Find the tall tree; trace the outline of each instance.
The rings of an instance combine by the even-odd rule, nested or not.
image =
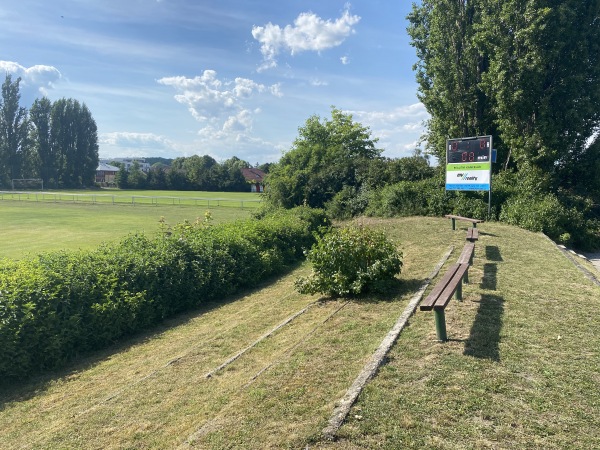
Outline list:
[[[487,95],[494,98],[496,120],[503,140],[512,150],[511,157],[518,166],[533,166],[553,176],[556,186],[569,181],[578,170],[574,168],[587,159],[590,148],[590,138],[600,129],[600,0],[509,0],[501,2],[486,1],[486,10],[482,17],[479,35],[480,49],[490,56],[490,68],[483,78],[482,86]]]
[[[600,128],[600,0],[432,0],[423,0],[408,16],[409,24],[408,31],[417,53],[416,75],[419,86],[419,97],[431,115],[427,132],[428,150],[443,161],[445,151],[445,138],[488,134],[493,134],[503,168],[515,167],[527,171],[530,167],[548,175],[556,188],[573,179],[580,163],[592,163],[597,154],[592,144]]]
[[[10,180],[16,178],[21,178],[24,156],[27,150],[28,140],[28,129],[29,123],[27,115],[27,110],[19,105],[20,100],[19,85],[22,78],[18,78],[13,82],[10,74],[7,74],[4,82],[2,85],[2,97],[0,101],[0,183],[6,186],[10,185]]]
[[[371,160],[378,158],[381,152],[376,146],[377,139],[371,137],[370,129],[354,121],[351,114],[346,114],[332,107],[331,120],[313,116],[307,120],[304,127],[299,128],[299,136],[294,142],[291,150],[282,157],[279,163],[273,166],[267,178],[267,198],[273,204],[288,207],[304,204],[320,208],[345,186],[356,186],[359,182],[361,170],[365,170]]]
[[[52,104],[46,96],[41,99],[36,99],[30,109],[29,114],[31,125],[32,145],[37,157],[37,162],[39,166],[39,173],[44,183],[44,186],[50,186],[58,181],[57,168],[57,156],[55,147],[52,146],[51,139],[51,118]]]
[[[80,104],[77,100],[64,98],[53,103],[51,114],[51,142],[56,152],[60,175],[59,183],[65,187],[81,187],[93,184],[95,172],[98,164],[98,147],[97,126],[89,110],[85,104]]]

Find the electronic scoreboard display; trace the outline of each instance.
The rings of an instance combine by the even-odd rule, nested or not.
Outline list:
[[[483,136],[479,137],[475,137],[454,139],[447,139],[447,164],[473,163],[484,162],[491,162],[491,136]]]
[[[448,139],[446,145],[447,160],[446,169],[446,190],[473,191],[491,191],[492,142],[492,136],[478,136],[453,139]]]

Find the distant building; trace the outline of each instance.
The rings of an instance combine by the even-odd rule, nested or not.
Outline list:
[[[242,174],[247,182],[250,184],[250,188],[251,192],[264,192],[264,178],[266,177],[266,173],[259,169],[253,168],[245,168],[241,170]]]
[[[119,171],[119,167],[116,167],[100,161],[96,171],[95,181],[100,184],[104,186],[110,186],[115,184],[115,176]]]
[[[108,160],[101,160],[106,163],[115,162],[120,163],[124,165],[126,170],[130,171],[131,167],[137,162],[142,172],[147,173],[149,172],[151,165],[142,158],[115,158]]]

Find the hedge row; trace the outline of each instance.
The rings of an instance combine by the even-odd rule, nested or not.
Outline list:
[[[181,224],[160,237],[151,239],[143,235],[131,235],[118,244],[106,245],[89,252],[54,252],[21,261],[3,261],[0,265],[0,378],[26,376],[38,371],[58,367],[79,354],[108,346],[123,337],[148,328],[175,314],[252,285],[280,271],[303,256],[303,251],[313,244],[318,226],[329,225],[323,212],[306,208],[268,214],[259,220],[253,219],[215,226],[203,224]]]

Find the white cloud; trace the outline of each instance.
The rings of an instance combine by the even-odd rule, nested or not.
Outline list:
[[[217,144],[247,142],[252,139],[254,117],[262,111],[252,105],[256,96],[267,94],[282,98],[281,86],[280,82],[269,87],[246,78],[238,77],[233,80],[219,79],[215,70],[205,70],[202,74],[193,78],[187,78],[182,76],[172,77],[167,77],[157,80],[162,85],[173,87],[176,91],[175,99],[180,103],[186,105],[190,113],[201,125],[198,135],[200,142],[210,145]]]
[[[425,130],[424,122],[430,117],[422,103],[416,103],[410,105],[400,106],[391,110],[374,111],[345,111],[345,113],[350,113],[356,121],[370,127],[373,137],[379,138],[379,146],[385,150],[384,155],[391,157],[399,157],[410,156],[414,150],[419,146],[419,139]]]
[[[344,65],[348,65],[350,62],[350,58],[347,56],[342,56],[340,59],[341,63]]]
[[[99,133],[99,153],[102,158],[121,157],[135,157],[171,155],[180,152],[175,143],[163,136],[152,133],[122,132],[111,132],[109,133]]]
[[[351,15],[347,6],[341,16],[334,21],[323,19],[311,12],[301,13],[294,21],[293,25],[287,25],[283,28],[270,22],[264,26],[253,26],[252,33],[254,39],[261,43],[261,52],[263,56],[263,64],[259,67],[259,71],[277,67],[277,55],[283,51],[289,51],[291,55],[305,51],[314,51],[318,52],[341,45],[348,36],[355,32],[353,27],[362,19],[356,15]]]
[[[62,77],[60,71],[56,68],[52,66],[42,65],[35,65],[28,68],[16,62],[10,61],[0,61],[0,73],[8,73],[13,75],[13,81],[18,77],[22,79],[20,86],[25,89],[32,89],[43,95],[47,95],[47,89],[53,89],[55,83],[59,81]]]

